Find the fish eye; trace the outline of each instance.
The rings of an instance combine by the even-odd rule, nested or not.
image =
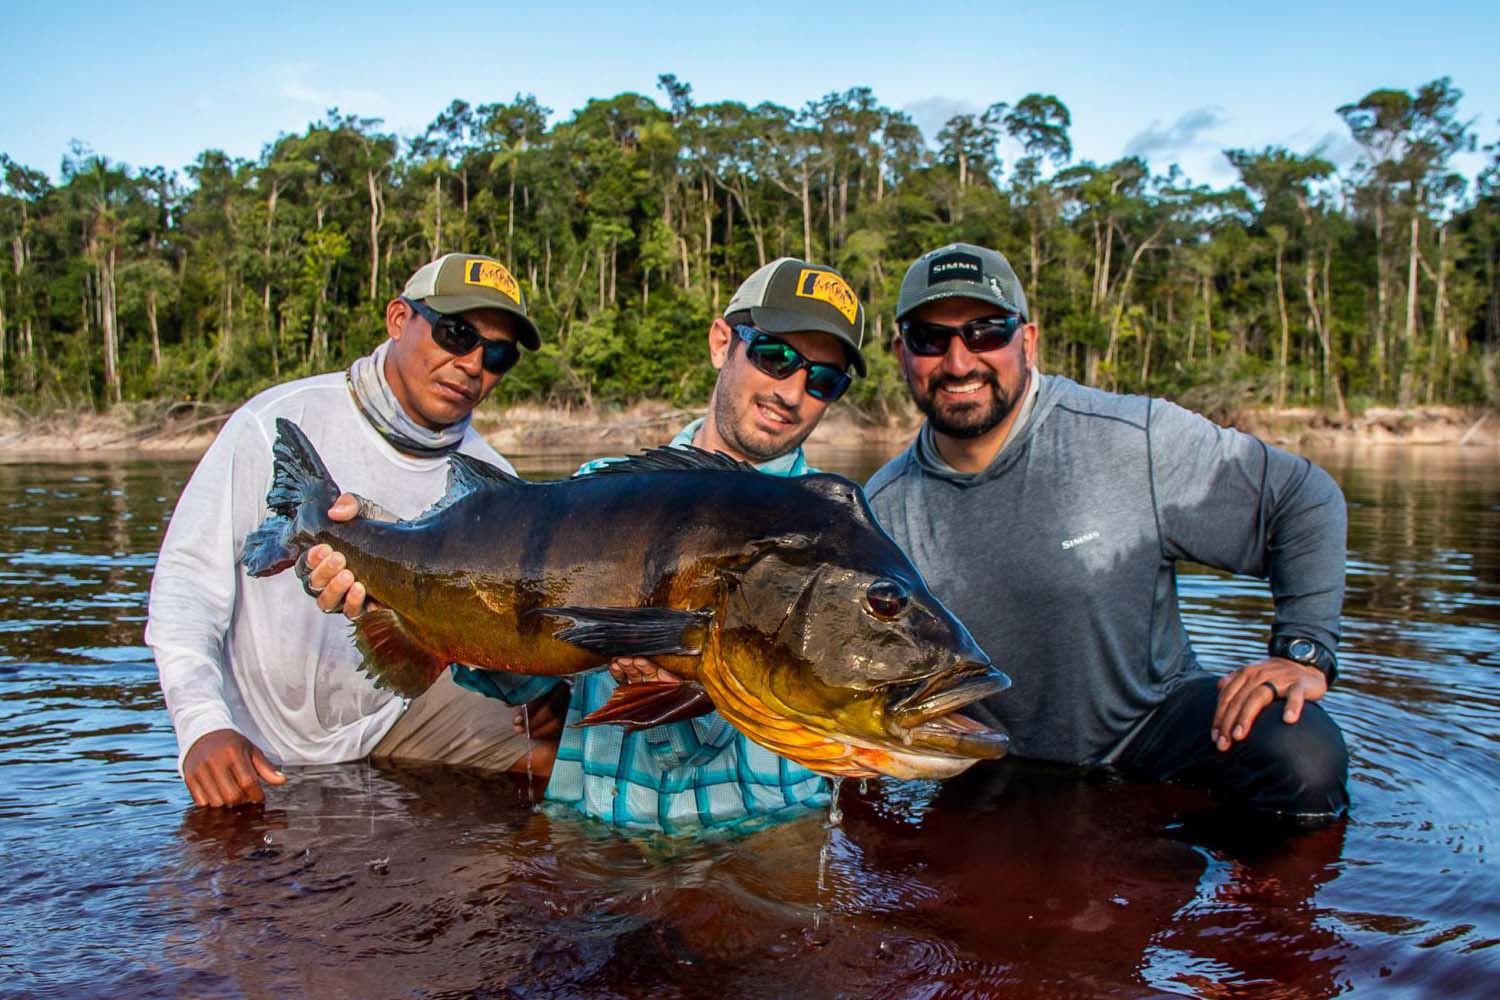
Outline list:
[[[909,602],[909,596],[904,586],[893,580],[881,578],[874,581],[867,590],[866,597],[867,608],[875,617],[887,620],[892,620],[900,616],[905,610]]]

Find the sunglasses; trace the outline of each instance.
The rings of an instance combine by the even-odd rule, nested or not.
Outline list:
[[[483,337],[473,325],[456,315],[439,313],[420,301],[403,297],[401,299],[429,324],[433,341],[444,350],[456,356],[465,356],[478,347],[483,345],[482,364],[484,369],[498,376],[506,373],[519,360],[520,348],[514,340],[493,340]]]
[[[938,357],[947,353],[952,336],[960,335],[968,351],[977,354],[1001,349],[1008,345],[1024,321],[1017,313],[1007,315],[974,319],[959,327],[924,322],[910,319],[901,321],[899,327],[906,349],[915,356]]]
[[[785,380],[804,367],[807,371],[806,392],[814,398],[826,402],[835,401],[843,395],[852,382],[851,376],[837,365],[809,361],[789,344],[751,326],[740,324],[734,327],[735,332],[746,345],[746,357],[756,369],[778,380]]]

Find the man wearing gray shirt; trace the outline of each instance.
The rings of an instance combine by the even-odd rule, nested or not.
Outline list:
[[[867,490],[875,515],[920,568],[930,587],[963,621],[1015,686],[972,712],[1010,729],[1015,756],[1089,767],[1111,766],[1137,779],[1179,781],[1204,788],[1222,802],[1310,820],[1338,815],[1347,808],[1347,755],[1339,728],[1317,703],[1334,679],[1344,581],[1346,514],[1342,494],[1331,478],[1314,464],[1161,400],[1108,393],[1036,371],[1037,336],[1020,282],[1004,257],[990,249],[957,243],[925,254],[908,269],[898,297],[896,354],[915,402],[928,418],[911,446],[871,478]],[[1220,678],[1200,668],[1181,620],[1175,581],[1179,558],[1269,579],[1276,610],[1266,657]]]

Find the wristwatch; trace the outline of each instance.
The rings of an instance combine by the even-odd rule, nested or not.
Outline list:
[[[1331,688],[1338,675],[1337,660],[1332,651],[1315,640],[1299,636],[1278,635],[1272,638],[1268,645],[1269,656],[1283,658],[1315,668],[1324,674],[1327,685]]]

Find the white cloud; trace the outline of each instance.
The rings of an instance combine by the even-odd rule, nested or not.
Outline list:
[[[1218,107],[1207,106],[1186,111],[1171,126],[1163,126],[1160,120],[1153,120],[1150,126],[1135,134],[1126,144],[1124,154],[1154,161],[1158,160],[1168,163],[1178,160],[1186,153],[1206,146],[1217,147],[1218,142],[1207,134],[1229,121]]]
[[[321,111],[336,107],[344,111],[365,114],[388,105],[388,99],[378,91],[365,88],[330,86],[325,81],[317,79],[317,68],[308,63],[283,63],[268,67],[265,91],[271,96]]]
[[[935,141],[937,134],[952,117],[963,114],[978,114],[984,110],[984,106],[967,101],[940,96],[933,96],[908,102],[900,109],[907,114],[920,129],[924,138],[930,143]]]

